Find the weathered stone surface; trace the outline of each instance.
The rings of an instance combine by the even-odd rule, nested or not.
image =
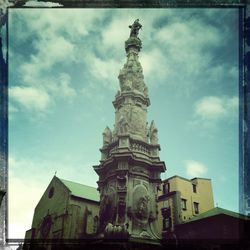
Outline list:
[[[132,91],[141,93],[145,96],[148,96],[148,90],[144,82],[144,79],[142,67],[139,61],[138,51],[137,51],[132,48],[128,48],[127,55],[127,60],[123,67],[120,71],[118,78],[119,79],[121,92],[126,91]]]
[[[165,171],[165,163],[160,161],[159,156],[160,145],[158,143],[158,131],[153,120],[149,128],[147,118],[147,108],[150,104],[147,87],[144,81],[143,71],[140,63],[138,54],[141,48],[141,41],[138,36],[141,25],[137,19],[133,24],[129,26],[131,30],[129,39],[125,43],[125,49],[127,53],[127,60],[119,75],[120,90],[116,94],[113,104],[115,108],[115,123],[113,132],[107,126],[103,134],[103,146],[101,149],[102,155],[101,164],[93,167],[99,176],[98,184],[101,196],[100,219],[99,233],[107,238],[130,238],[149,239],[153,240],[157,238],[157,233],[154,228],[157,221],[157,211],[156,198],[157,188],[160,183],[160,173]]]
[[[154,121],[152,121],[149,129],[149,133],[150,143],[153,144],[158,144],[158,129],[157,129]]]
[[[106,127],[103,133],[103,144],[104,146],[109,144],[110,142],[111,144],[112,138],[112,133],[109,127]]]

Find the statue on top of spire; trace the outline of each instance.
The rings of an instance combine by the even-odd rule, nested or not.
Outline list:
[[[125,40],[125,48],[127,55],[131,50],[138,53],[142,47],[142,43],[139,37],[138,38],[139,32],[139,31],[142,27],[143,26],[139,23],[139,19],[136,19],[133,24],[128,26],[131,30],[130,32],[130,36],[126,42]]]
[[[138,38],[139,31],[142,27],[143,26],[139,23],[139,19],[136,19],[133,24],[128,26],[131,30],[129,39],[125,42],[125,49],[127,53],[127,61],[124,65],[124,66],[120,71],[118,78],[119,78],[120,84],[121,92],[125,92],[129,91],[138,92],[144,95],[144,97],[148,98],[148,91],[147,87],[144,82],[144,79],[142,67],[138,59],[138,53],[141,49],[142,43],[139,37]]]
[[[136,19],[132,25],[129,25],[130,30],[131,28],[130,37],[138,37],[139,31],[142,27],[143,26],[139,23],[139,19]]]

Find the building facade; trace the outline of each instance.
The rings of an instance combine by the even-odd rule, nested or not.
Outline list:
[[[51,245],[47,245],[47,240],[56,240],[60,241],[65,240],[75,240],[92,238],[97,232],[99,217],[99,193],[96,188],[91,187],[70,181],[61,179],[55,176],[54,176],[40,200],[35,209],[31,229],[27,231],[25,236],[26,244],[25,249],[29,249],[29,243],[38,240],[39,246],[42,249],[51,249]]]
[[[162,181],[161,188],[159,193],[158,200],[159,211],[158,224],[159,230],[162,231],[163,238],[171,237],[176,225],[180,224],[189,220],[196,216],[214,208],[214,204],[212,188],[212,184],[210,179],[200,178],[194,178],[190,180],[179,176],[174,176]]]
[[[213,239],[216,243],[225,243],[229,241],[233,241],[233,243],[240,244],[239,240],[244,240],[249,239],[250,227],[250,217],[245,216],[228,210],[217,207],[209,210],[196,216],[189,220],[182,223],[183,224],[176,225],[175,230],[176,235],[179,240],[188,240],[192,239],[203,240],[209,240],[211,243]]]
[[[48,240],[67,240],[96,239],[100,237],[99,225],[104,222],[99,219],[100,203],[100,195],[96,188],[66,180],[54,176],[37,205],[35,210],[31,229],[26,232],[25,239],[27,243],[30,240],[39,240],[39,247],[41,242]],[[176,228],[179,228],[179,235],[184,235],[181,227],[177,227],[177,225],[183,225],[188,222],[192,221],[196,218],[204,218],[203,213],[209,211],[214,208],[213,201],[213,197],[211,179],[197,178],[189,180],[179,176],[173,176],[161,182],[155,191],[158,195],[156,216],[155,230],[160,238],[171,239],[176,232]],[[107,214],[111,211],[112,207],[109,206],[106,211]],[[42,245],[43,249],[51,249],[49,245],[44,246]],[[124,238],[124,236],[118,231],[119,237]],[[25,249],[28,249],[29,244],[27,244]]]

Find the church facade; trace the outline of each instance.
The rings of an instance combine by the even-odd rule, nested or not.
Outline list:
[[[50,240],[56,242],[57,240],[68,239],[76,240],[90,238],[96,235],[99,218],[99,193],[95,188],[70,181],[61,179],[55,176],[54,176],[41,198],[36,207],[34,213],[31,229],[26,232],[25,238],[26,242],[31,241],[38,240],[44,248],[42,249],[50,249],[51,246],[47,245],[45,241]],[[25,249],[29,249],[29,244],[27,244]]]

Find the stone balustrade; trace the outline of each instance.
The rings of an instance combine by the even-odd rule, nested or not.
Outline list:
[[[133,151],[141,152],[147,154],[149,154],[150,151],[148,147],[144,144],[136,142],[131,142],[130,145],[130,149]]]

